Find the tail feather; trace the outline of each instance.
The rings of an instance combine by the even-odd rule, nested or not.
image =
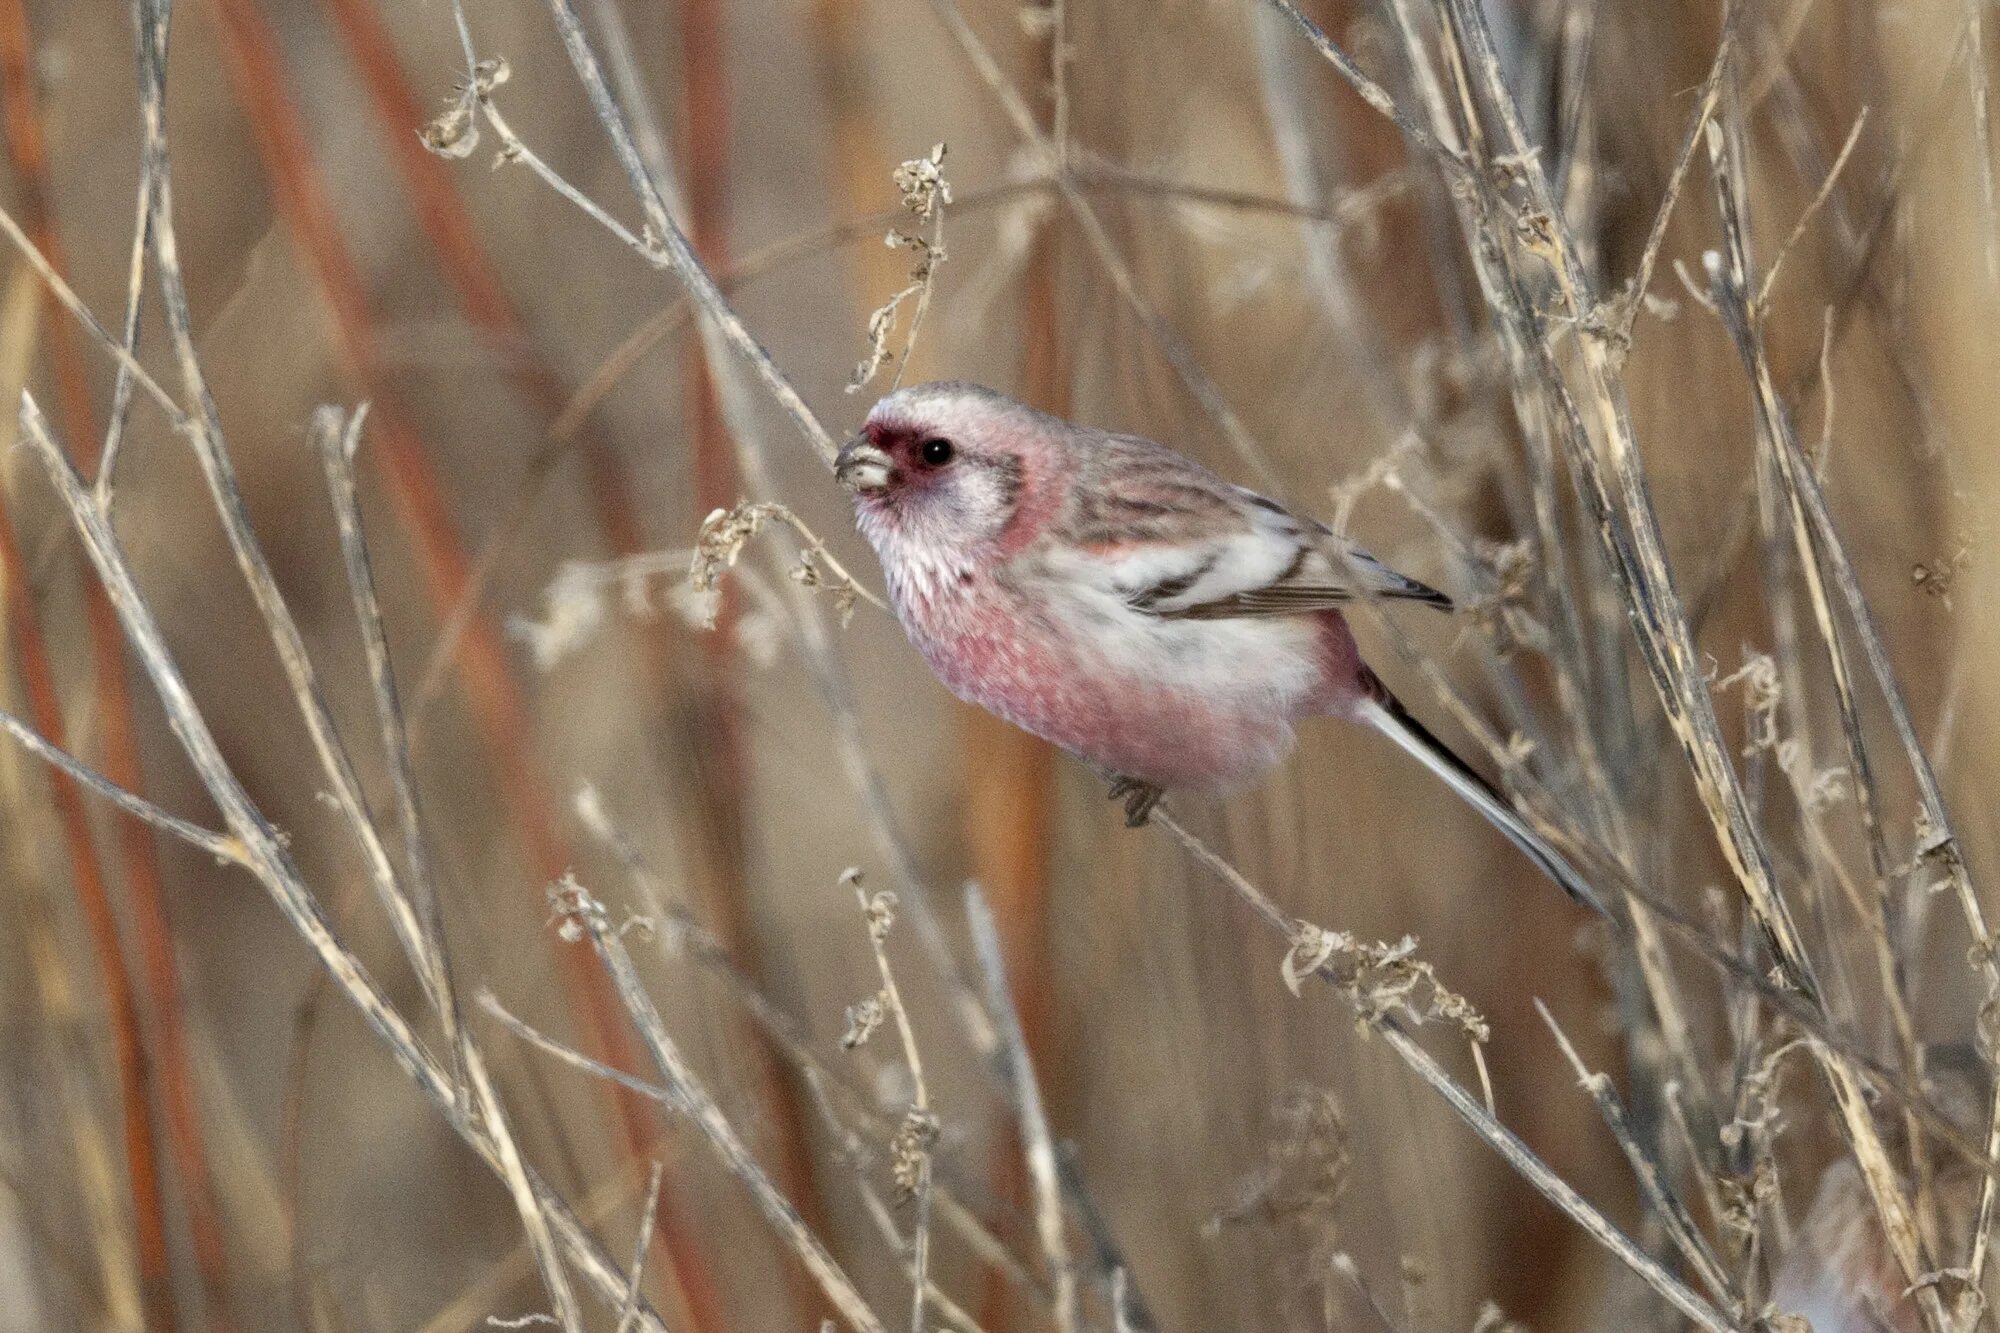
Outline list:
[[[1466,763],[1453,750],[1415,719],[1386,688],[1379,688],[1359,710],[1359,717],[1420,761],[1480,813],[1572,898],[1607,918],[1615,920],[1603,901],[1576,869],[1518,815],[1500,792]]]

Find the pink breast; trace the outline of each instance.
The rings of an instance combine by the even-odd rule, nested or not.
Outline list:
[[[1292,744],[1291,718],[1271,708],[1222,703],[1179,690],[1163,682],[1113,670],[1066,638],[1045,619],[1015,611],[989,586],[958,591],[947,602],[905,609],[906,627],[933,670],[952,692],[1103,768],[1169,788],[1215,791],[1245,782],[1281,759]]]

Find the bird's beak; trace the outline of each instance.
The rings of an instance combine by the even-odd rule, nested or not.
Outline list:
[[[865,437],[857,436],[840,449],[835,462],[835,477],[842,485],[859,494],[882,490],[889,484],[894,464],[888,454],[867,441]]]

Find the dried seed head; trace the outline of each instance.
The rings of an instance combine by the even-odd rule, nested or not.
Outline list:
[[[1306,976],[1322,975],[1351,1001],[1364,1027],[1388,1014],[1397,1013],[1416,1023],[1442,1021],[1458,1028],[1469,1041],[1484,1043],[1490,1036],[1489,1025],[1470,1000],[1441,986],[1431,965],[1415,958],[1416,940],[1407,935],[1395,944],[1365,944],[1345,932],[1329,931],[1308,922],[1294,922],[1292,944],[1280,968],[1286,986],[1297,996]]]
[[[565,562],[543,594],[544,616],[538,620],[525,616],[511,616],[507,625],[509,636],[525,644],[537,671],[549,671],[595,637],[607,618],[603,582],[594,567],[584,562]]]
[[[1487,1299],[1482,1305],[1471,1333],[1526,1333],[1527,1326],[1509,1319],[1497,1303]]]
[[[490,59],[475,65],[470,82],[456,89],[448,107],[419,131],[420,139],[429,151],[450,159],[461,159],[469,156],[481,142],[476,113],[480,102],[510,77],[510,69],[504,60]]]
[[[460,99],[419,130],[420,140],[430,152],[449,159],[463,159],[476,150],[480,140],[480,134],[474,119],[472,102]]]
[[[904,209],[914,224],[910,229],[891,228],[883,240],[888,249],[909,249],[913,255],[907,284],[871,313],[866,324],[868,353],[857,366],[846,387],[851,394],[871,382],[892,357],[890,346],[898,314],[906,302],[915,301],[916,313],[911,322],[910,339],[914,341],[917,322],[921,320],[937,265],[946,258],[942,237],[943,210],[951,201],[951,189],[941,169],[947,146],[940,142],[924,157],[903,162],[891,175]],[[903,356],[906,362],[910,348],[906,345]]]
[[[1713,689],[1718,692],[1739,684],[1743,688],[1746,720],[1746,736],[1742,754],[1746,757],[1774,750],[1778,742],[1777,714],[1782,692],[1775,660],[1768,654],[1748,654],[1739,670],[1714,682]]]
[[[864,1045],[882,1025],[887,1015],[886,995],[879,993],[847,1008],[845,1012],[845,1029],[841,1041],[844,1048],[852,1050]]]
[[[1281,973],[1285,986],[1295,997],[1301,995],[1303,980],[1319,970],[1344,943],[1351,946],[1353,938],[1329,931],[1310,923],[1301,921],[1296,924],[1292,937],[1292,944],[1281,964]]]
[[[903,162],[892,174],[892,180],[902,197],[902,206],[918,221],[929,221],[939,208],[951,202],[950,186],[943,173],[942,166],[947,150],[946,143],[939,142],[923,157]]]
[[[704,519],[698,534],[684,593],[676,605],[701,628],[713,629],[719,608],[721,577],[738,562],[748,542],[774,521],[789,527],[808,544],[798,552],[799,564],[790,571],[790,577],[805,587],[831,592],[843,625],[851,618],[854,606],[865,594],[849,573],[826,551],[824,544],[789,507],[770,502],[744,503],[728,509],[716,509]]]
[[[885,941],[894,925],[895,911],[899,900],[892,891],[884,890],[871,896],[866,903],[864,910],[871,938],[878,943]]]
[[[581,942],[585,935],[609,928],[604,907],[576,879],[573,873],[565,873],[563,877],[548,887],[547,894],[551,910],[550,921],[556,923],[559,938],[569,943]]]
[[[907,1200],[917,1193],[922,1182],[931,1149],[939,1135],[939,1121],[927,1111],[912,1107],[905,1115],[892,1140],[892,1173],[900,1198]]]

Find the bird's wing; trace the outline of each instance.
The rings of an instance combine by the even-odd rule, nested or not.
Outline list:
[[[1391,569],[1321,524],[1296,517],[1272,500],[1224,481],[1199,465],[1148,441],[1114,436],[1106,442],[1074,493],[1049,558],[1062,575],[1112,593],[1135,609],[1165,618],[1207,619],[1291,615],[1338,607],[1369,596],[1420,601],[1449,610],[1448,596]]]

